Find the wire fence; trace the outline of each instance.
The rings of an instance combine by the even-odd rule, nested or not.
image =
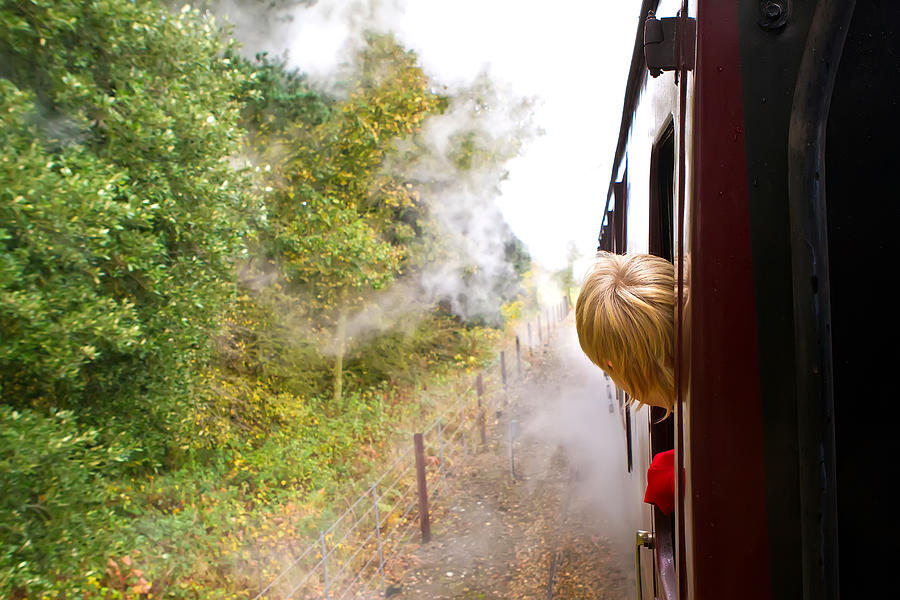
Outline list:
[[[361,495],[328,527],[320,532],[317,540],[299,552],[273,557],[266,571],[278,574],[254,596],[252,600],[340,600],[384,597],[389,589],[393,573],[404,570],[404,552],[419,533],[424,542],[430,538],[429,507],[442,498],[447,490],[447,480],[466,464],[468,457],[488,445],[487,430],[501,410],[509,401],[508,386],[524,377],[523,361],[526,353],[533,354],[532,323],[527,323],[527,345],[516,335],[515,351],[503,351],[474,381],[462,394],[419,434],[420,440],[396,457],[366,492]],[[543,311],[535,323],[538,345],[549,339],[551,325],[564,319],[569,310],[569,303],[565,300],[557,306]]]

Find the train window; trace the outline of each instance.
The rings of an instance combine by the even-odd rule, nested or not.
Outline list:
[[[608,210],[605,215],[604,219],[604,223],[601,228],[598,238],[598,243],[597,252],[601,251],[614,252],[614,237],[613,233],[615,229],[615,218],[613,210]]]
[[[626,462],[627,472],[632,472],[633,468],[632,418],[631,409],[627,404],[628,396],[623,390],[614,384],[608,374],[604,372],[604,376],[606,380],[609,406],[609,414],[615,413],[615,405],[618,404],[618,411],[622,426],[625,433],[626,441]],[[615,402],[613,395],[613,389],[615,396]]]
[[[615,240],[614,242],[615,246],[614,251],[619,254],[625,254],[627,245],[626,224],[627,214],[627,165],[622,181],[618,181],[614,184],[615,210],[614,221],[615,225],[614,232]]]
[[[674,126],[671,120],[652,150],[650,176],[650,213],[649,252],[672,262],[674,258],[673,227],[674,200],[675,150]]]
[[[633,448],[632,425],[632,409],[627,403],[627,394],[623,391],[617,389],[617,393],[621,396],[624,406],[625,422],[626,444],[626,452],[627,470],[630,474],[633,469]]]
[[[649,248],[650,253],[672,262],[674,257],[674,244],[673,225],[674,217],[675,144],[674,125],[671,120],[652,149],[650,176]],[[675,598],[675,570],[674,563],[675,531],[674,515],[667,516],[654,506],[653,519],[657,542],[656,554],[657,562],[657,577],[654,581],[655,596],[661,599]],[[660,452],[672,449],[674,445],[674,418],[666,416],[666,410],[653,406],[650,410],[650,448],[651,458]]]
[[[675,159],[674,125],[671,120],[653,148],[651,159],[650,182],[649,247],[650,253],[672,262],[674,257],[673,230]],[[674,428],[673,419],[665,418],[665,410],[654,407],[651,411],[651,455],[674,448]]]

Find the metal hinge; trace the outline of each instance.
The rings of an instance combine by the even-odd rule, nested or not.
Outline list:
[[[644,41],[643,46],[647,66],[651,76],[655,78],[661,75],[663,71],[678,70],[682,69],[693,70],[696,41],[696,19],[678,16],[660,19],[656,18],[655,13],[651,9],[644,24]]]

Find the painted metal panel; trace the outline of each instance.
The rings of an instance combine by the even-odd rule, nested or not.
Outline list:
[[[765,474],[759,392],[756,322],[746,171],[745,138],[737,5],[729,2],[702,2],[698,7],[698,38],[694,117],[694,174],[690,228],[690,339],[689,390],[683,401],[687,409],[686,434],[691,449],[686,471],[690,495],[684,500],[691,505],[691,519],[684,523],[690,540],[691,577],[688,583],[688,598],[762,599],[770,597],[769,543],[765,502]]]

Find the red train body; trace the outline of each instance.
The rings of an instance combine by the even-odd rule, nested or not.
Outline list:
[[[897,318],[892,314],[893,238],[900,211],[895,180],[900,63],[900,3],[888,1],[643,0],[599,247],[614,252],[650,252],[674,261],[677,274],[677,406],[673,419],[622,408],[636,503],[651,456],[675,447],[676,465],[685,473],[673,519],[643,506],[634,525],[651,533],[638,537],[643,597],[692,600],[860,598],[892,588],[878,568],[873,545],[893,509],[883,501],[892,474],[890,436],[878,427],[878,418],[897,394],[891,375],[899,357]]]

